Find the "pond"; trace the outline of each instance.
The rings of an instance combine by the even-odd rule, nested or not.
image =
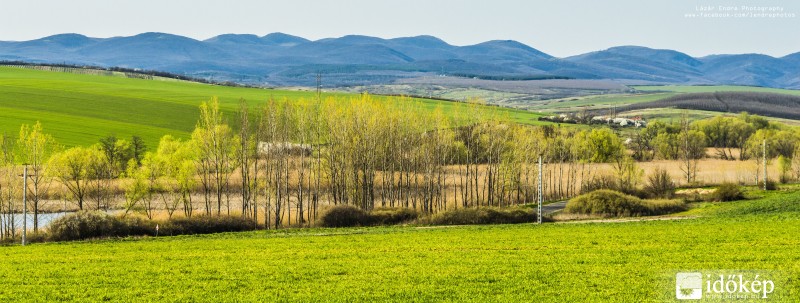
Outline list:
[[[39,213],[38,218],[39,224],[39,228],[45,228],[53,221],[72,212],[55,212],[53,213]],[[13,219],[17,228],[21,230],[23,223],[23,213],[13,214]],[[30,231],[33,229],[34,217],[33,213],[28,213],[26,219],[27,217],[27,227]],[[5,221],[5,216],[3,216],[1,224],[5,225],[9,223]]]

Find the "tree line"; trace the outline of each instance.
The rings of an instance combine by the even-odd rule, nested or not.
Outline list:
[[[542,174],[542,193],[547,200],[565,199],[599,187],[610,179],[620,191],[634,191],[640,187],[644,172],[635,163],[656,159],[679,160],[686,183],[696,182],[698,161],[707,156],[706,147],[713,147],[719,158],[744,160],[763,157],[759,143],[768,140],[767,157],[778,158],[791,173],[799,140],[797,131],[749,114],[690,122],[685,116],[679,123],[654,122],[625,140],[611,128],[586,129],[554,125],[534,126],[512,123],[502,112],[475,102],[457,103],[434,107],[416,99],[394,98],[389,102],[362,95],[358,97],[334,97],[294,100],[269,100],[254,107],[242,99],[236,112],[224,114],[216,97],[200,105],[198,122],[189,139],[164,136],[151,151],[137,136],[125,141],[109,135],[90,147],[61,148],[52,137],[44,133],[40,124],[22,126],[18,139],[3,135],[0,144],[0,158],[3,175],[0,183],[0,210],[4,236],[12,236],[15,228],[11,215],[19,210],[21,164],[27,164],[32,175],[28,189],[35,230],[43,196],[54,181],[63,188],[78,209],[112,209],[117,185],[125,199],[120,208],[126,213],[141,212],[151,219],[160,211],[171,217],[177,213],[187,217],[198,215],[241,215],[276,229],[287,225],[305,225],[316,220],[320,210],[329,205],[353,205],[366,210],[385,207],[412,208],[428,214],[453,208],[476,207],[502,207],[534,202],[538,194],[538,161],[540,156],[545,164]],[[610,163],[611,170],[600,171],[595,163]]]

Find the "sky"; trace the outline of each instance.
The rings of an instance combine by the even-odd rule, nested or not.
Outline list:
[[[422,35],[434,35],[453,45],[469,45],[491,40],[516,40],[554,56],[565,57],[622,45],[633,45],[676,50],[698,57],[715,54],[761,53],[779,57],[800,51],[800,1],[752,0],[563,0],[556,1],[526,0],[457,1],[451,0],[345,0],[339,1],[305,0],[261,1],[253,0],[0,0],[0,9],[4,12],[0,22],[0,41],[24,41],[61,33],[78,33],[93,37],[129,36],[145,32],[162,32],[181,35],[201,40],[228,33],[265,35],[274,32],[282,32],[314,40],[355,34],[389,38]]]

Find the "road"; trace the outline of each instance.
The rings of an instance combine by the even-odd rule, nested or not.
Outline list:
[[[560,202],[556,202],[548,204],[542,206],[542,213],[545,215],[549,215],[560,211],[564,209],[567,203],[567,201],[558,201]]]

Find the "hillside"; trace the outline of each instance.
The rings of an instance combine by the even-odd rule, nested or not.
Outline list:
[[[92,38],[77,34],[62,34],[29,41],[0,41],[0,60],[80,64],[159,70],[209,79],[270,86],[315,85],[317,72],[324,74],[324,85],[331,87],[378,84],[389,84],[401,79],[437,75],[477,75],[489,77],[559,77],[581,79],[615,79],[627,84],[722,84],[763,86],[783,88],[800,88],[800,81],[796,76],[800,66],[797,54],[778,58],[757,54],[717,55],[695,58],[675,50],[650,48],[639,46],[621,46],[565,58],[558,58],[517,41],[509,40],[494,40],[466,46],[455,46],[433,36],[422,36],[387,39],[356,35],[322,39],[314,41],[282,33],[275,33],[260,37],[255,35],[225,34],[202,41],[172,34],[151,32],[127,37]]]
[[[46,132],[53,134],[60,143],[69,146],[90,144],[107,135],[114,134],[119,137],[142,136],[148,144],[155,145],[161,136],[169,134],[178,137],[187,138],[197,122],[199,104],[215,96],[219,97],[221,109],[229,115],[237,109],[240,98],[244,98],[252,106],[271,98],[293,100],[316,97],[312,92],[231,87],[210,85],[183,81],[163,81],[43,71],[6,67],[0,67],[0,133],[17,136],[21,124],[30,124],[41,121]],[[516,121],[524,123],[536,123],[539,114],[507,109],[500,109]],[[420,99],[424,105],[430,108],[441,106],[446,110],[453,102]],[[325,96],[358,96],[351,94],[338,94],[325,93]]]
[[[632,104],[618,108],[618,112],[658,108],[672,108],[730,113],[746,112],[764,116],[800,120],[800,96],[784,94],[759,92],[726,92],[687,93],[677,95],[654,101]]]

